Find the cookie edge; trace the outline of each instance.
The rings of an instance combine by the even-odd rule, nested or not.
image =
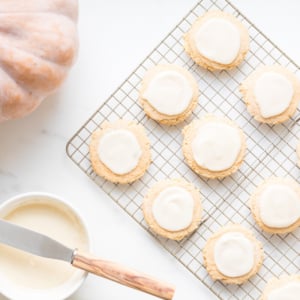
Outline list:
[[[111,182],[116,183],[124,184],[131,183],[137,180],[142,177],[150,165],[151,161],[151,157],[150,142],[142,125],[138,124],[134,121],[129,121],[121,119],[114,122],[110,122],[106,121],[102,123],[100,127],[92,133],[91,139],[89,147],[91,166],[92,164],[93,169],[97,175]],[[125,129],[129,130],[134,133],[140,145],[142,152],[139,162],[135,169],[128,173],[123,175],[119,175],[114,173],[101,162],[98,155],[98,144],[102,136],[108,131],[114,129]]]
[[[181,178],[176,179],[167,179],[157,182],[149,189],[144,198],[142,206],[142,210],[144,215],[144,218],[151,230],[159,235],[169,239],[180,241],[181,240],[195,231],[200,225],[203,213],[202,200],[202,196],[199,190],[191,183]],[[193,219],[191,224],[186,228],[182,230],[172,232],[160,227],[158,223],[156,222],[152,213],[152,206],[155,199],[160,192],[166,188],[173,186],[179,186],[184,188],[191,193],[194,200],[194,206]]]
[[[193,120],[192,122],[184,127],[182,131],[183,135],[182,149],[185,160],[189,167],[195,172],[199,175],[211,179],[221,179],[225,177],[229,176],[236,172],[240,167],[244,160],[246,153],[247,146],[246,143],[246,138],[245,134],[241,128],[233,121],[225,117],[220,117],[212,114],[208,114],[200,119]],[[211,171],[202,167],[198,165],[193,157],[191,146],[191,143],[196,132],[198,128],[207,122],[212,122],[210,121],[215,121],[227,124],[235,128],[239,131],[241,139],[241,147],[240,152],[234,164],[229,168],[225,170],[219,171]]]
[[[182,67],[174,64],[158,64],[147,71],[147,72],[142,80],[141,87],[139,93],[139,102],[143,109],[146,115],[150,118],[162,124],[167,125],[174,125],[178,124],[182,122],[189,117],[197,106],[200,93],[196,79],[193,76],[189,71]],[[157,74],[162,71],[167,71],[169,70],[173,70],[178,72],[184,76],[189,82],[193,90],[193,95],[189,105],[183,113],[175,115],[169,115],[163,114],[157,111],[143,96],[143,95],[152,79]]]
[[[192,25],[188,32],[184,36],[184,48],[186,52],[193,60],[197,64],[202,67],[211,71],[223,70],[227,70],[232,69],[240,65],[245,58],[249,50],[249,46],[250,42],[249,33],[245,26],[242,23],[242,22],[232,15],[228,13],[224,12],[220,10],[213,10],[205,13],[197,18],[197,19]],[[235,25],[238,29],[240,33],[241,40],[241,44],[239,53],[233,62],[227,65],[219,63],[212,61],[199,53],[193,40],[193,36],[198,28],[202,24],[210,18],[214,17],[224,18],[229,21]]]
[[[256,239],[252,231],[249,230],[238,224],[228,224],[220,229],[211,236],[207,241],[205,245],[203,250],[203,254],[204,266],[209,274],[213,280],[219,280],[225,283],[230,284],[241,284],[245,282],[257,274],[263,263],[264,256],[264,252],[262,243]],[[249,239],[254,243],[255,247],[255,257],[256,261],[251,271],[244,275],[239,277],[229,277],[224,275],[220,272],[218,270],[214,260],[214,246],[216,241],[224,234],[229,232],[241,232]]]

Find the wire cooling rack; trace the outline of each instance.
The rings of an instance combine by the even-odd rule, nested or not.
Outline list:
[[[257,123],[247,112],[238,90],[240,82],[261,64],[280,64],[289,68],[292,72],[299,73],[299,67],[231,4],[225,0],[204,0],[199,2],[146,58],[123,83],[75,134],[67,145],[67,152],[70,158],[102,189],[139,224],[157,238],[160,244],[174,256],[216,295],[221,299],[258,299],[268,279],[285,274],[299,273],[300,263],[300,229],[286,235],[272,235],[262,232],[254,222],[247,204],[250,194],[263,179],[273,175],[278,176],[289,176],[297,180],[299,176],[299,170],[296,165],[295,147],[300,129],[295,118],[281,125],[272,126]],[[224,115],[236,121],[246,134],[248,151],[244,162],[238,172],[231,176],[222,180],[208,180],[201,178],[188,168],[184,162],[181,147],[182,140],[181,129],[194,118],[200,117],[207,112]],[[152,154],[153,162],[144,176],[135,183],[128,185],[116,185],[102,179],[93,172],[89,158],[88,146],[92,132],[105,120],[113,121],[120,118],[137,121],[145,126],[152,145]],[[209,72],[197,66],[184,52],[182,35],[187,31],[198,16],[211,9],[219,9],[233,14],[248,28],[251,40],[249,53],[245,61],[237,68],[231,71]],[[177,242],[162,238],[151,232],[144,220],[141,209],[142,200],[146,192],[155,182],[164,179],[182,177],[196,185],[204,197],[203,203],[205,214],[204,221],[194,234],[181,242]],[[170,127],[161,125],[147,118],[137,102],[140,82],[146,71],[158,63],[173,63],[183,66],[191,72],[198,82],[201,93],[198,106],[192,116],[182,124]],[[229,222],[239,223],[253,230],[258,239],[262,241],[266,254],[263,266],[257,275],[241,286],[225,285],[220,282],[211,280],[203,266],[203,260],[201,252],[206,241],[214,232]]]

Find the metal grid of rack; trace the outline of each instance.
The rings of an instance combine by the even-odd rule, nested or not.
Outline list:
[[[298,180],[299,170],[296,165],[297,160],[295,149],[300,128],[297,124],[298,110],[294,118],[284,124],[273,126],[257,123],[248,113],[239,93],[238,88],[241,81],[261,64],[280,64],[299,74],[299,67],[261,32],[227,0],[201,0],[145,59],[113,94],[74,135],[67,145],[67,154],[82,170],[140,225],[157,238],[160,244],[175,257],[216,295],[221,299],[258,299],[268,279],[272,277],[299,272],[300,264],[300,230],[284,235],[273,235],[262,232],[256,225],[247,206],[250,194],[262,180],[271,176],[288,176]],[[207,112],[226,116],[236,121],[246,134],[248,151],[244,162],[238,172],[231,176],[222,180],[208,180],[199,177],[185,164],[181,150],[182,137],[181,129],[194,118],[202,117]],[[118,185],[105,181],[94,173],[89,160],[89,143],[91,134],[105,120],[113,121],[120,118],[133,119],[144,125],[152,145],[152,154],[153,162],[144,176],[135,183],[128,185]],[[182,37],[199,15],[211,9],[219,9],[233,14],[248,28],[250,36],[250,50],[245,61],[237,68],[230,71],[210,72],[199,67],[184,53]],[[155,182],[164,179],[182,177],[196,185],[204,197],[203,205],[205,213],[204,221],[193,235],[179,242],[161,238],[150,231],[145,221],[140,207],[146,192]],[[161,125],[147,118],[138,103],[139,85],[146,71],[157,63],[173,63],[183,66],[191,72],[198,82],[201,93],[198,106],[191,117],[182,124],[170,127]],[[258,274],[242,285],[225,285],[220,282],[211,280],[204,267],[201,251],[207,239],[217,230],[230,222],[239,223],[253,230],[258,239],[263,243],[265,251],[264,263]]]

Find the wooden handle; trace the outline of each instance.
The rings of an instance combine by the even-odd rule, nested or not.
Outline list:
[[[100,258],[96,258],[89,254],[82,253],[76,250],[73,257],[72,265],[77,268],[87,271],[94,274],[114,281],[126,286],[137,289],[144,292],[148,293],[163,299],[170,300],[172,299],[175,291],[174,287],[168,284],[136,271],[128,268],[116,263],[99,259]]]

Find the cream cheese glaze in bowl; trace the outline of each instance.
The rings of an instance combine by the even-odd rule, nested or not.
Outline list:
[[[75,268],[66,262],[42,258],[2,244],[0,244],[0,293],[12,300],[60,300],[68,298],[71,295],[79,288],[87,276],[86,272]],[[85,251],[89,250],[90,246],[89,236],[84,221],[73,207],[66,201],[58,196],[46,193],[34,192],[19,195],[8,200],[0,205],[0,217],[6,220],[36,231],[44,234],[62,243],[71,248],[78,248]]]

